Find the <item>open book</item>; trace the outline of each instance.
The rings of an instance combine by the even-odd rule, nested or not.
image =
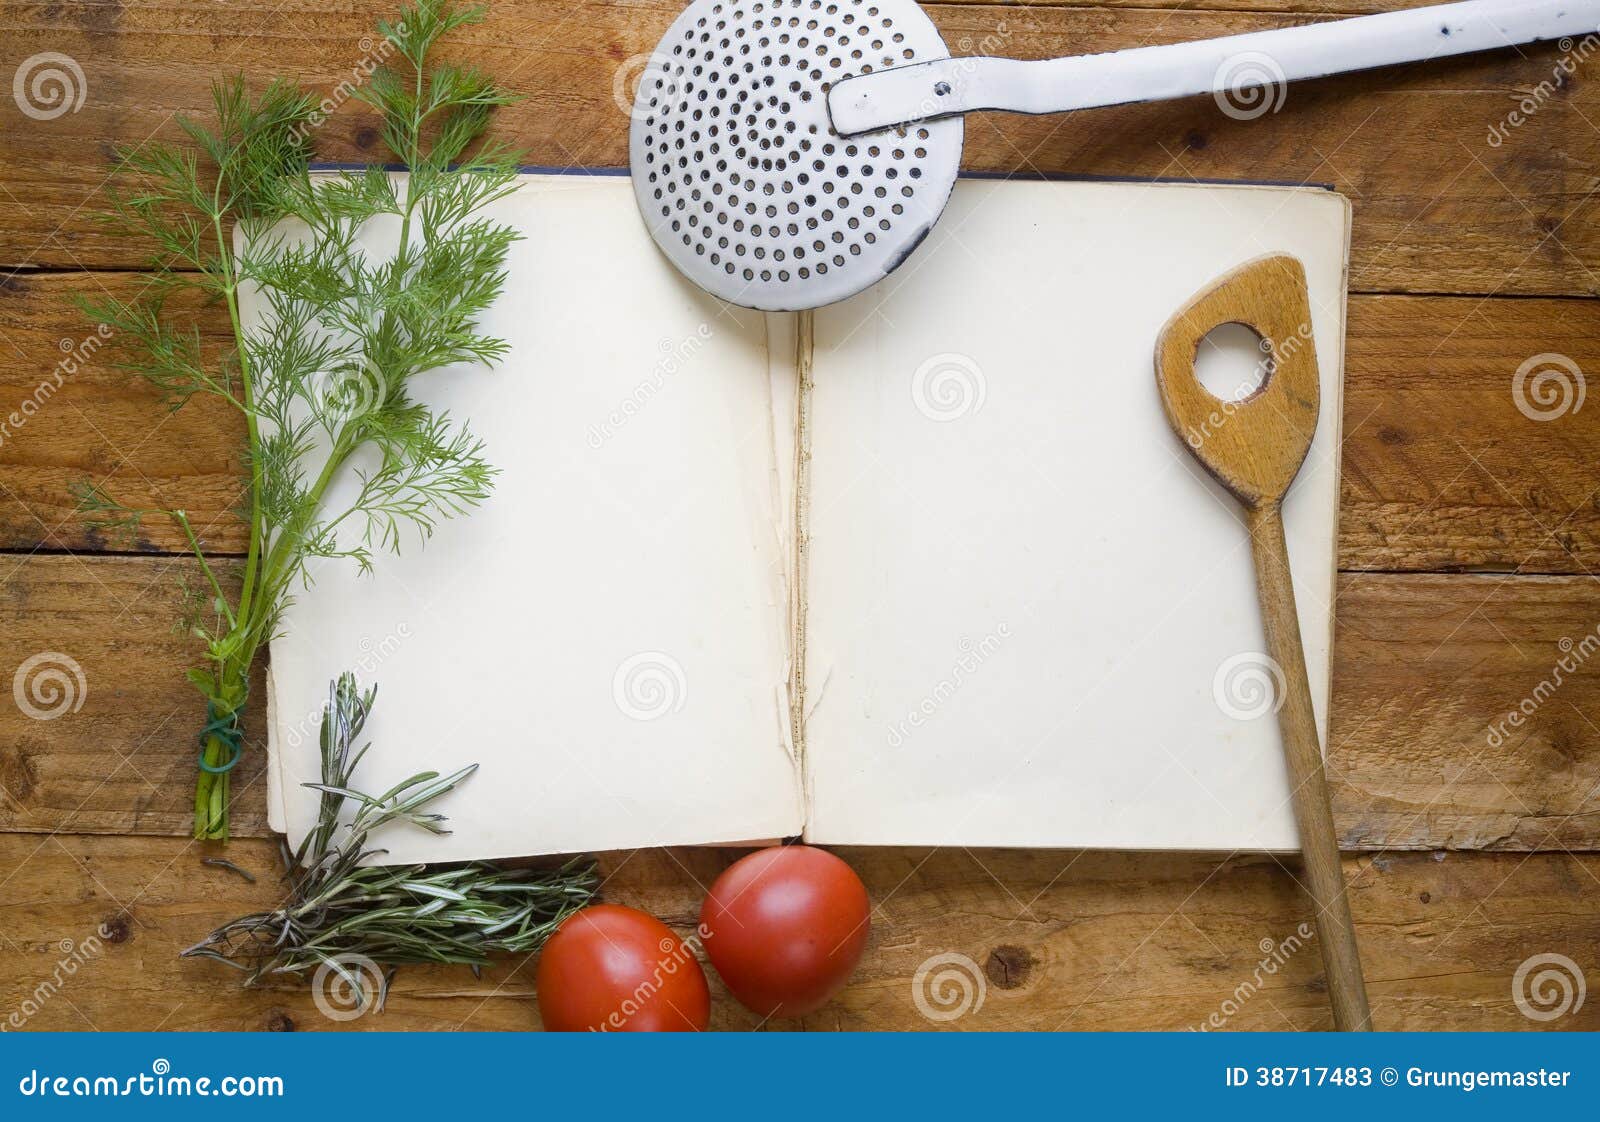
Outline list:
[[[270,662],[271,820],[296,843],[315,818],[318,720],[331,678],[348,668],[380,686],[359,786],[377,791],[416,771],[481,764],[479,773],[438,804],[454,834],[397,829],[382,838],[394,861],[462,859],[803,836],[818,843],[1278,850],[1297,847],[1245,532],[1236,506],[1194,463],[1163,420],[1152,367],[1156,335],[1175,309],[1228,269],[1266,253],[1291,253],[1305,265],[1323,390],[1320,429],[1285,510],[1310,680],[1326,740],[1349,205],[1328,190],[1167,184],[961,180],[937,229],[896,274],[864,294],[814,313],[762,315],[702,295],[657,253],[624,177],[532,175],[493,215],[519,229],[506,292],[483,326],[513,345],[499,368],[442,371],[416,383],[418,394],[469,421],[502,473],[487,505],[366,575],[329,563],[290,609]]]

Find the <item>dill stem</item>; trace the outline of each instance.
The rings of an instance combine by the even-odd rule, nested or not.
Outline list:
[[[249,669],[258,645],[249,639],[257,627],[250,614],[252,605],[263,601],[253,598],[262,545],[260,425],[255,403],[255,390],[237,297],[237,277],[223,224],[220,194],[224,177],[219,174],[213,197],[211,223],[218,250],[218,259],[240,373],[242,409],[247,424],[247,454],[250,472],[250,518],[245,569],[238,606],[231,614],[229,631],[221,645],[223,653],[216,668],[215,696],[207,699],[219,716],[234,717],[246,696]],[[228,807],[231,771],[207,770],[223,767],[231,748],[219,734],[207,735],[201,756],[206,766],[199,768],[196,782],[194,836],[198,839],[226,840],[229,836]],[[217,584],[191,533],[190,539],[215,590]]]

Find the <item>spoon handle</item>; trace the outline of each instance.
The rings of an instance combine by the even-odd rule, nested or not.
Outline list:
[[[1281,670],[1284,689],[1278,716],[1302,852],[1307,890],[1317,907],[1316,926],[1336,1027],[1340,1031],[1368,1031],[1371,1027],[1369,1006],[1339,854],[1306,669],[1280,506],[1273,500],[1245,509],[1269,654]]]
[[[1205,40],[1038,61],[983,57],[950,58],[888,69],[839,81],[828,92],[828,108],[835,130],[843,136],[978,110],[1000,110],[1037,114],[1229,92],[1247,116],[1259,116],[1281,103],[1283,83],[1600,31],[1600,0],[1464,0],[1452,3]]]

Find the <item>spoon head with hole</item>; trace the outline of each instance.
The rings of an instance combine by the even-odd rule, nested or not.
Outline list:
[[[1320,385],[1305,272],[1298,259],[1282,254],[1259,258],[1238,267],[1195,296],[1168,321],[1157,340],[1155,366],[1160,397],[1170,426],[1210,474],[1249,508],[1277,503],[1287,491],[1307,455],[1319,419]],[[1252,329],[1270,348],[1263,358],[1270,363],[1262,383],[1247,397],[1225,402],[1203,386],[1196,372],[1197,349],[1207,334],[1224,323],[1240,323]]]
[[[832,130],[827,109],[827,89],[841,78],[948,55],[936,28],[913,0],[696,0],[673,22],[643,70],[631,109],[630,168],[640,211],[654,239],[675,266],[701,288],[729,302],[762,310],[785,311],[819,307],[859,293],[900,266],[928,233],[945,206],[959,166],[964,122],[954,117],[843,139]]]

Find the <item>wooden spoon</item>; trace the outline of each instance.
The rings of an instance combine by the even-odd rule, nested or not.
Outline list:
[[[1370,1012],[1340,862],[1302,646],[1281,511],[1282,500],[1306,457],[1318,420],[1320,389],[1304,269],[1296,258],[1276,254],[1240,266],[1194,297],[1163,329],[1156,347],[1156,376],[1167,420],[1195,457],[1245,507],[1268,651],[1281,669],[1284,692],[1278,714],[1309,892],[1317,907],[1316,926],[1337,1030],[1370,1030]],[[1195,366],[1198,345],[1211,330],[1224,323],[1243,323],[1271,345],[1271,363],[1262,385],[1244,399],[1224,403],[1199,383]]]

